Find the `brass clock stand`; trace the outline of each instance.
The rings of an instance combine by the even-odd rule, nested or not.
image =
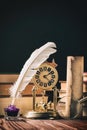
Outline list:
[[[45,90],[43,90],[42,94],[42,98],[40,102],[37,104],[36,101],[36,94],[37,88],[34,86],[32,90],[33,102],[33,110],[32,111],[28,111],[25,116],[26,118],[39,119],[53,119],[58,117],[57,110],[56,112],[57,98],[58,98],[57,93],[58,93],[56,85],[53,89],[53,103],[51,102],[46,103],[44,99],[45,95]]]
[[[43,90],[42,94],[42,98],[40,102],[41,103],[36,103],[36,94],[37,88],[35,85],[32,90],[33,102],[33,110],[26,113],[25,116],[26,118],[30,118],[34,119],[32,118],[36,119],[40,118],[41,119],[45,118],[49,118],[50,114],[50,112],[47,112],[47,105],[45,101],[44,102],[45,90]]]

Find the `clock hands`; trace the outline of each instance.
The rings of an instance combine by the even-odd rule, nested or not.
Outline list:
[[[42,76],[49,81],[49,78],[48,80],[47,75]]]
[[[48,79],[47,76],[54,73],[52,70],[51,72],[50,72],[42,77],[44,77],[44,78]]]
[[[46,75],[44,76],[47,76],[51,74],[51,72],[50,72]]]
[[[52,73],[50,71],[48,74],[42,76],[49,81],[50,80],[46,77]]]

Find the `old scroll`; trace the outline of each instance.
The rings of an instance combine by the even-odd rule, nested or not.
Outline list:
[[[83,94],[83,90],[82,85],[83,87],[82,83],[83,85],[83,79],[84,63],[84,57],[82,56],[68,56],[67,59],[67,75],[66,90],[66,104],[65,117],[70,118],[76,110],[76,113],[79,113],[80,109],[79,111],[80,107],[79,106],[77,110],[77,106],[76,101],[82,98]]]

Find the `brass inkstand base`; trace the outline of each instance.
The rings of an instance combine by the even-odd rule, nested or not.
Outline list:
[[[25,116],[27,118],[34,118],[36,119],[41,118],[39,119],[43,118],[41,119],[45,118],[49,118],[50,117],[50,113],[48,112],[38,112],[34,111],[30,111],[26,113]]]
[[[43,112],[39,112],[35,111],[31,110],[33,111],[28,111],[24,116],[25,118],[38,119],[53,119],[58,118],[58,116],[57,112],[53,111]]]

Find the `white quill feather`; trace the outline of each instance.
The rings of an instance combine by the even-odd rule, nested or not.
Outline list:
[[[44,62],[48,59],[50,55],[56,52],[56,47],[55,43],[51,42],[49,42],[47,43],[38,49],[37,49],[32,53],[30,57],[25,63],[16,82],[15,83],[15,84],[10,87],[10,94],[13,99],[12,98],[12,103],[10,104],[14,104],[15,99],[20,96],[21,92],[24,90],[31,80],[32,78],[35,74],[37,70],[35,69],[37,68]]]

